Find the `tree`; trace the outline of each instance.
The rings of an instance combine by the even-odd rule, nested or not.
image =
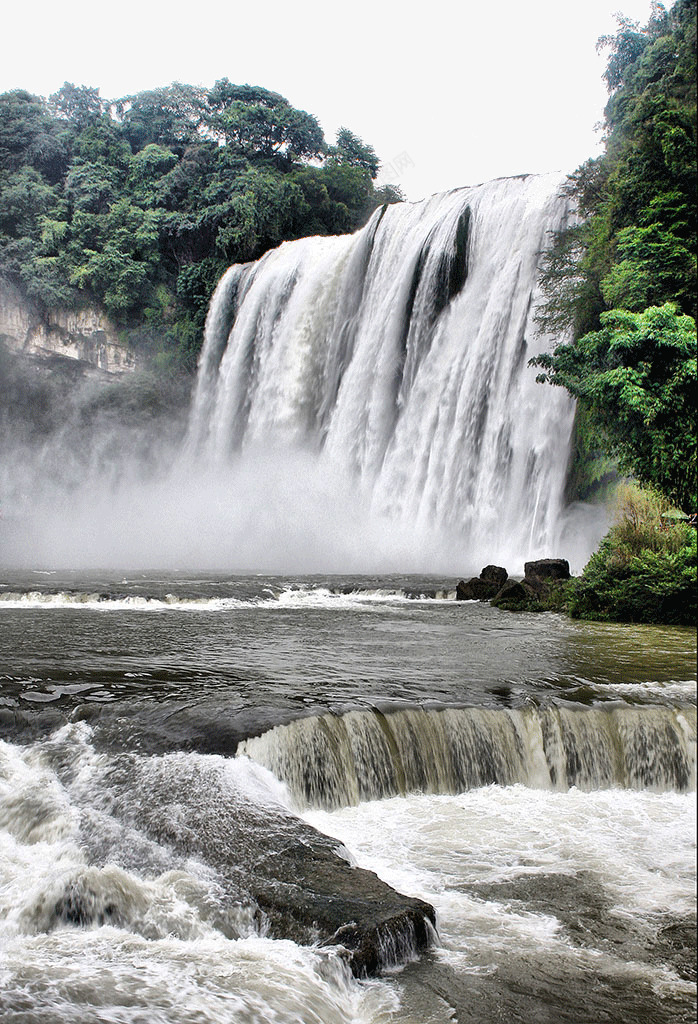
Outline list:
[[[657,486],[681,505],[695,507],[695,444],[689,436],[693,426],[691,382],[695,383],[696,256],[697,224],[695,196],[696,164],[696,0],[678,0],[670,11],[655,2],[645,27],[620,17],[617,32],[598,41],[609,53],[605,77],[610,94],[605,110],[605,153],[581,166],[569,179],[566,190],[577,205],[578,219],[558,234],[545,261],[541,282],[546,297],[538,319],[550,333],[571,332],[574,341],[533,362],[547,371],[539,378],[564,386],[579,399],[580,422],[587,439],[581,459],[572,467],[576,479],[596,478],[593,462],[615,454],[621,469]]]
[[[52,184],[59,180],[67,165],[68,153],[59,136],[56,126],[48,114],[41,99],[23,90],[16,90],[0,95],[0,170],[12,172],[24,167],[34,167]]]
[[[66,120],[72,124],[78,132],[99,120],[103,110],[103,104],[99,96],[99,89],[82,85],[78,86],[66,81],[60,89],[49,97],[49,108],[55,117]]]
[[[180,156],[185,147],[198,140],[205,121],[206,102],[204,89],[176,82],[169,86],[143,92],[120,99],[115,105],[117,113],[121,119],[121,132],[131,145],[133,152],[137,152],[150,143],[169,147]]]
[[[610,51],[605,76],[611,94],[605,109],[605,152],[601,157],[588,161],[570,177],[567,190],[577,204],[582,223],[572,224],[559,236],[546,262],[543,283],[548,298],[539,318],[548,327],[573,326],[577,333],[598,329],[601,312],[616,307],[638,310],[669,301],[677,303],[681,311],[696,316],[696,256],[698,229],[695,198],[696,166],[696,0],[678,0],[669,12],[655,2],[648,24],[643,28],[621,17],[616,35],[602,37],[598,45]]]
[[[142,344],[160,347],[163,340],[192,366],[201,340],[208,301],[216,281],[230,263],[252,260],[286,239],[350,231],[362,225],[378,205],[402,198],[396,190],[375,188],[371,177],[378,164],[373,150],[344,128],[330,157],[319,122],[279,94],[258,86],[236,85],[223,78],[210,90],[178,83],[105,103],[96,88],[66,82],[48,101],[20,90],[0,95],[0,273],[10,278],[43,308],[97,301]]]
[[[337,134],[336,145],[329,150],[330,159],[340,164],[346,164],[366,170],[372,179],[376,179],[380,166],[380,162],[372,146],[363,143],[361,139],[347,128],[341,127]]]
[[[288,100],[276,93],[257,87],[232,85],[226,78],[218,81],[207,97],[212,112],[207,119],[209,129],[227,143],[250,158],[284,156],[290,160],[320,157],[325,146],[322,129],[314,116],[291,106]]]
[[[531,362],[545,370],[537,380],[565,387],[593,416],[602,429],[610,452],[617,456],[621,469],[664,493],[679,507],[692,510],[696,508],[696,438],[695,434],[696,326],[693,318],[678,313],[675,306],[667,304],[636,313],[619,309],[602,313],[600,330],[588,333],[576,342],[558,346],[553,353],[539,356]]]

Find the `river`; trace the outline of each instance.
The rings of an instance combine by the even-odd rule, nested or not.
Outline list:
[[[0,1009],[7,1024],[50,1022],[258,1022],[434,1024],[509,1021],[675,1024],[695,1017],[695,630],[580,623],[555,614],[511,614],[477,602],[453,601],[455,577],[239,576],[146,573],[13,571],[2,575],[0,607]],[[360,868],[369,869],[399,892],[433,905],[437,926],[427,952],[386,960],[377,977],[354,978],[337,944],[321,945],[262,910],[250,883],[261,857],[280,856],[295,835]]]

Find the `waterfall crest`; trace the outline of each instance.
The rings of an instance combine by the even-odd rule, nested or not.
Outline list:
[[[288,785],[299,805],[333,808],[414,792],[455,793],[491,784],[510,785],[518,783],[535,788],[565,790],[573,786],[586,790],[616,787],[662,791],[696,789],[696,708],[618,707],[578,710],[561,708],[491,709],[478,708],[408,709],[386,714],[374,709],[307,717],[273,729],[239,744],[238,755],[244,755],[267,768]]]
[[[537,331],[534,321],[541,254],[572,215],[568,200],[560,195],[560,174],[499,180],[376,211],[364,229],[351,236],[306,239],[285,243],[253,264],[231,268],[222,279],[211,304],[188,432],[188,453],[217,473],[232,463],[254,465],[265,458],[304,455],[287,489],[306,495],[316,487],[308,478],[339,481],[348,501],[363,505],[369,518],[430,551],[472,552],[473,564],[493,558],[514,569],[527,558],[553,553],[559,540],[574,405],[562,390],[538,386],[528,358],[552,347],[555,340]]]

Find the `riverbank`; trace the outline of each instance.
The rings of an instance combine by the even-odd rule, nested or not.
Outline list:
[[[509,579],[505,568],[486,566],[479,577],[457,584],[456,600],[489,600],[490,604],[505,611],[522,612],[552,611],[565,613],[576,619],[605,622],[694,626],[697,617],[696,550],[696,530],[689,525],[678,523],[645,538],[644,546],[630,545],[622,539],[628,532],[626,523],[620,523],[609,532],[579,577],[570,577],[568,563],[563,559],[549,559],[526,564],[524,579]],[[494,583],[495,571],[499,583]]]

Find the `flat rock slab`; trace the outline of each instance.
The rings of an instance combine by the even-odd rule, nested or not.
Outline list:
[[[398,893],[372,872],[350,865],[339,842],[317,831],[281,804],[265,798],[258,775],[246,759],[176,755],[145,757],[123,754],[111,760],[103,780],[97,775],[84,807],[83,844],[91,864],[115,863],[142,871],[142,850],[153,840],[167,862],[152,866],[155,871],[186,865],[192,857],[216,872],[217,897],[207,916],[224,934],[235,935],[236,910],[248,906],[267,934],[306,945],[335,946],[343,950],[353,973],[362,977],[405,962],[428,947],[435,922],[435,910],[424,901]],[[67,884],[65,898],[56,901],[55,918],[79,925],[87,924],[101,913],[93,894]],[[95,840],[91,822],[105,815],[121,825]],[[123,914],[117,899],[108,907],[109,916],[118,921]],[[121,845],[124,834],[131,837],[127,846]]]

